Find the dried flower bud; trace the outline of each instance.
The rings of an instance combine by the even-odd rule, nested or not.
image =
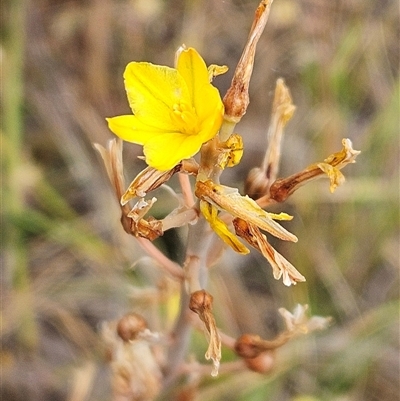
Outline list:
[[[249,358],[245,359],[246,366],[251,370],[263,374],[267,374],[271,372],[275,366],[275,351],[265,351],[253,358]]]
[[[123,341],[127,342],[136,339],[137,335],[141,332],[147,328],[147,324],[144,318],[140,315],[136,313],[130,313],[125,315],[118,321],[116,330],[117,330],[118,335]]]
[[[252,27],[243,53],[235,71],[231,86],[228,90],[223,100],[225,108],[225,119],[228,121],[239,122],[246,111],[249,103],[249,96],[248,92],[249,84],[253,69],[256,46],[266,24],[272,2],[271,0],[263,0],[259,5],[256,11]]]
[[[242,358],[249,359],[257,357],[262,351],[260,347],[260,343],[261,339],[258,335],[248,334],[244,334],[237,339],[234,348],[235,352]]]

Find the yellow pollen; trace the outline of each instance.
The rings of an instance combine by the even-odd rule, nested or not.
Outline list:
[[[188,135],[193,135],[198,133],[198,118],[195,111],[194,107],[185,103],[181,102],[173,105],[171,116],[174,122],[179,128],[180,132],[184,133]]]

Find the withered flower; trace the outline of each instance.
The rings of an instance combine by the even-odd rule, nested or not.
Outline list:
[[[162,376],[160,365],[149,341],[141,336],[140,333],[148,331],[147,327],[143,329],[144,320],[137,315],[132,319],[126,316],[119,322],[114,322],[104,323],[102,327],[102,336],[108,349],[112,378],[112,383],[113,399],[141,401],[146,401],[154,399],[160,393]]]
[[[272,185],[270,189],[270,193],[261,198],[257,201],[261,206],[267,203],[271,199],[277,202],[283,202],[299,188],[308,182],[318,178],[322,177],[326,174],[330,181],[330,191],[333,192],[338,186],[344,182],[344,177],[340,170],[348,164],[355,163],[355,159],[361,152],[353,149],[351,140],[346,138],[342,140],[343,148],[338,152],[331,155],[322,162],[313,164],[300,172],[283,179],[277,179]]]
[[[278,348],[285,344],[292,338],[300,334],[307,334],[317,330],[322,330],[327,328],[331,322],[331,318],[318,316],[307,317],[305,313],[308,309],[308,305],[302,305],[298,304],[293,313],[292,313],[281,307],[279,311],[285,321],[287,329],[271,340],[263,340],[260,336],[252,334],[245,334],[239,337],[236,342],[234,348],[237,354],[244,358],[253,358],[265,351],[270,351]]]
[[[279,224],[274,221],[274,219],[281,220],[291,220],[292,217],[284,213],[276,214],[267,212],[260,208],[255,201],[247,196],[240,196],[238,189],[216,184],[210,180],[203,182],[199,180],[196,184],[195,194],[199,198],[210,203],[219,209],[227,212],[233,216],[243,219],[255,225],[280,239],[295,242],[297,242],[297,237],[289,232]]]
[[[176,172],[180,171],[181,163],[171,169],[166,171],[162,171],[149,167],[140,172],[131,183],[121,198],[121,205],[124,205],[132,199],[136,197],[140,197],[142,198],[146,196],[146,194],[158,188],[170,179]]]
[[[198,315],[204,324],[206,330],[209,338],[209,345],[205,355],[206,360],[212,359],[213,363],[213,369],[211,375],[217,377],[221,358],[221,339],[216,326],[215,319],[212,312],[212,306],[213,298],[211,294],[204,290],[200,290],[192,293],[190,299],[189,308]]]
[[[284,128],[292,116],[295,110],[289,90],[281,78],[277,80],[276,85],[272,109],[271,122],[267,133],[268,143],[268,148],[261,166],[253,168],[249,173],[245,183],[245,193],[255,199],[267,194],[270,187],[277,177],[279,166],[281,151],[282,138]]]
[[[252,246],[261,252],[264,257],[268,260],[273,270],[274,279],[279,280],[282,276],[283,282],[287,287],[298,282],[302,282],[306,281],[305,277],[299,273],[297,269],[270,245],[265,235],[261,233],[258,227],[242,219],[237,218],[232,221],[237,235],[242,238]]]

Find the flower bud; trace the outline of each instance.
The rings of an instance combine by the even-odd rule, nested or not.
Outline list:
[[[123,316],[117,323],[117,333],[120,338],[125,342],[127,342],[136,339],[137,335],[145,329],[147,328],[147,324],[144,318],[140,315],[132,312]]]

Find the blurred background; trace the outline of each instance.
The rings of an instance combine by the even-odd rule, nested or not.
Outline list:
[[[128,61],[145,61],[172,66],[176,49],[183,43],[195,47],[209,64],[226,64],[231,70],[214,80],[223,95],[227,89],[247,38],[258,0],[3,0],[1,18],[2,201],[1,208],[2,320],[1,331],[2,399],[6,401],[110,400],[111,389],[104,344],[99,334],[102,324],[133,310],[145,315],[154,331],[169,328],[176,310],[176,290],[119,224],[119,209],[93,142],[105,145],[111,137],[104,118],[130,112],[121,76]],[[300,238],[297,244],[272,243],[308,280],[290,289],[274,280],[268,263],[256,251],[245,257],[228,252],[211,271],[210,290],[214,297],[218,326],[233,338],[249,331],[270,339],[283,328],[277,308],[292,309],[298,303],[309,303],[310,314],[334,317],[329,330],[297,339],[280,350],[275,369],[267,376],[248,371],[221,374],[217,379],[201,381],[197,400],[300,401],[399,401],[399,36],[399,3],[392,0],[276,0],[257,51],[248,111],[236,130],[244,137],[245,151],[242,163],[221,178],[224,184],[241,188],[249,170],[262,161],[276,78],[283,77],[290,89],[297,109],[285,132],[280,176],[289,175],[341,149],[341,138],[351,138],[354,148],[362,151],[355,164],[345,167],[346,183],[331,195],[328,180],[316,181],[302,188],[276,210],[292,214],[295,219],[286,226]],[[183,263],[186,230],[173,230],[156,243],[173,260]],[[128,182],[144,167],[139,146],[124,144],[125,177]],[[194,333],[191,351],[202,363],[206,346],[202,333]],[[155,212],[160,218],[175,206],[162,189]],[[236,357],[224,349],[223,361],[232,361]]]

